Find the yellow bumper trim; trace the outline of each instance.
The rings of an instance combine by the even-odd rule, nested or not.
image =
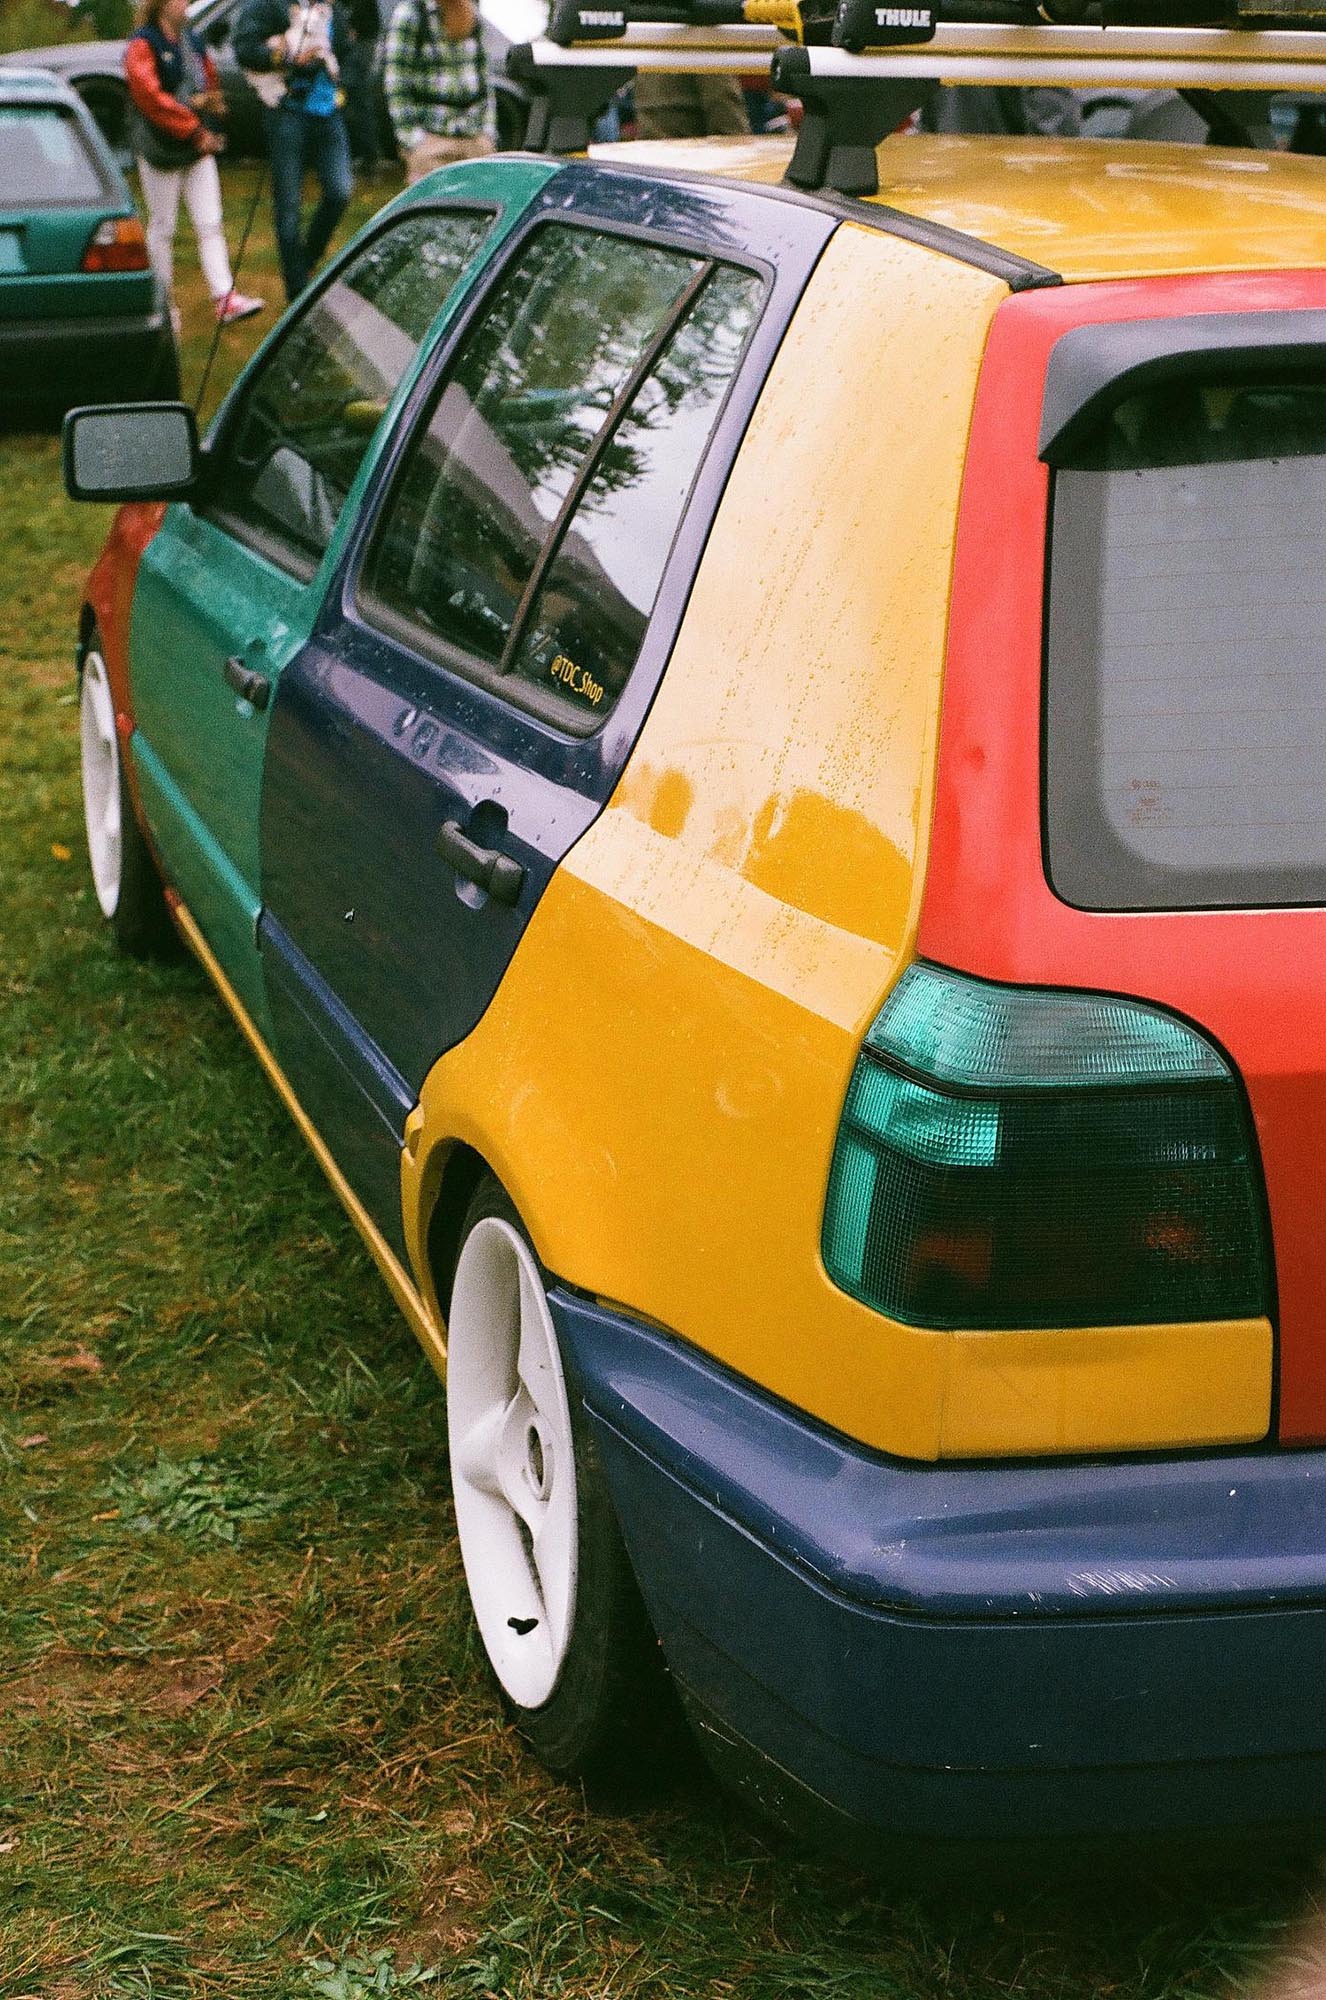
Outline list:
[[[949,1352],[940,1418],[939,1457],[1016,1456],[1199,1447],[1251,1442],[1264,1438],[1270,1425],[1274,1343],[1270,1320],[1259,1318],[1215,1322],[1023,1331],[949,1333]]]

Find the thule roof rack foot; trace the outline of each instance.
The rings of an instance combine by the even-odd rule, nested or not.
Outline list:
[[[1194,89],[1182,89],[1177,94],[1206,124],[1209,144],[1228,147],[1251,148],[1259,144],[1239,113],[1246,108],[1251,109],[1254,121],[1259,113],[1265,119],[1265,98],[1249,100],[1247,93]]]
[[[635,67],[589,67],[536,64],[529,44],[518,44],[507,51],[505,71],[529,91],[531,103],[525,145],[527,151],[559,155],[582,153],[590,147],[593,126],[619,89],[634,80]]]
[[[786,182],[803,190],[830,189],[849,196],[875,195],[879,188],[876,149],[883,139],[923,103],[931,87],[927,79],[900,77],[868,78],[814,76],[807,50],[789,46],[774,53],[771,74],[772,89],[802,100],[804,113],[792,159],[786,171]]]

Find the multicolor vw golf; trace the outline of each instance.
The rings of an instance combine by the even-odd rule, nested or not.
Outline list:
[[[478,1630],[511,1714],[553,1771],[592,1774],[635,1756],[671,1681],[713,1762],[776,1813],[850,1834],[947,1837],[1269,1821],[1326,1804],[1326,1150],[1326,583],[1326,201],[1316,160],[1151,145],[893,138],[879,153],[886,202],[795,191],[781,139],[474,161],[436,175],[387,208],[262,346],[199,449],[183,407],[79,413],[65,436],[71,491],[126,500],[87,588],[78,641],[88,839],[100,908],[130,953],[183,932],[248,1037],[447,1383],[456,1522]]]

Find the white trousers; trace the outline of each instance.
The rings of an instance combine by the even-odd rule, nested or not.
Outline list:
[[[215,156],[205,154],[184,168],[157,168],[139,158],[137,166],[148,215],[147,241],[151,261],[170,296],[173,290],[173,245],[181,191],[194,228],[203,275],[213,299],[222,299],[232,290],[232,274],[224,235],[220,181]]]

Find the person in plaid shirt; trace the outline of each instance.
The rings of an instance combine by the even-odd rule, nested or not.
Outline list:
[[[399,0],[391,19],[386,42],[384,86],[390,117],[411,185],[434,167],[493,151],[495,119],[477,13],[473,0]]]

